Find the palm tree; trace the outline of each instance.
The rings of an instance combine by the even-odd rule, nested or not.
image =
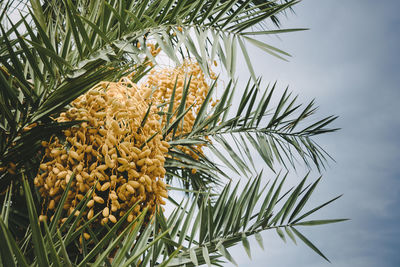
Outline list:
[[[259,35],[277,34],[303,29],[280,29],[279,17],[300,1],[220,0],[74,1],[43,1],[33,0],[28,3],[20,1],[1,2],[0,69],[0,136],[0,183],[2,207],[0,222],[0,256],[4,266],[59,266],[63,265],[126,266],[188,266],[205,264],[221,266],[224,259],[235,262],[227,249],[241,242],[250,256],[249,236],[254,235],[262,247],[261,231],[274,229],[283,240],[287,236],[296,243],[296,237],[328,261],[320,250],[298,230],[298,226],[327,224],[344,220],[307,220],[309,216],[339,197],[332,199],[308,211],[304,209],[321,178],[311,181],[306,175],[291,189],[283,191],[286,173],[300,164],[322,171],[330,157],[314,140],[314,136],[338,130],[327,127],[337,118],[332,115],[321,120],[312,119],[316,109],[313,101],[303,106],[287,89],[277,97],[278,87],[276,83],[265,88],[253,69],[246,45],[252,45],[271,55],[284,59],[290,55],[255,38]],[[73,206],[69,206],[70,196],[77,184],[80,173],[74,169],[58,196],[56,205],[51,208],[52,221],[38,215],[51,205],[35,179],[44,159],[51,154],[45,145],[55,141],[67,144],[67,132],[88,122],[88,118],[61,120],[75,105],[73,101],[102,83],[107,86],[125,76],[134,84],[147,80],[160,66],[156,54],[161,49],[163,56],[179,67],[185,59],[191,59],[208,82],[207,89],[199,102],[189,100],[195,75],[185,77],[181,85],[174,79],[168,96],[157,102],[157,86],[151,87],[146,99],[139,103],[144,106],[139,128],[144,128],[152,115],[161,127],[141,145],[143,149],[157,135],[166,149],[163,166],[167,183],[172,185],[167,191],[183,191],[182,199],[168,197],[169,207],[175,207],[167,217],[160,205],[161,200],[145,207],[141,198],[113,219],[98,209],[89,217],[90,202],[103,191],[110,192],[107,183],[99,180]],[[242,53],[251,75],[245,88],[237,88],[235,70],[237,53]],[[212,100],[218,85],[210,64],[218,61],[229,77],[216,102]],[[274,177],[265,175],[254,162],[261,158],[267,167],[275,173]],[[189,124],[191,130],[182,130],[190,113],[196,115]],[[248,180],[244,187],[239,187],[232,176]],[[137,206],[136,218],[127,219]],[[116,222],[99,221],[102,215]],[[72,146],[62,145],[71,156]],[[237,105],[233,99],[241,99]]]

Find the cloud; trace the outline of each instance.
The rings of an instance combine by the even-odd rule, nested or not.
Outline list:
[[[255,49],[251,52],[257,74],[262,75],[266,81],[278,81],[282,88],[288,84],[303,102],[316,98],[316,102],[320,105],[320,116],[335,114],[340,116],[335,125],[342,128],[340,132],[319,137],[319,141],[337,160],[324,175],[324,180],[311,201],[316,205],[344,192],[343,198],[321,212],[320,218],[350,217],[351,221],[334,225],[307,228],[303,231],[332,261],[332,265],[327,264],[310,249],[303,245],[284,244],[273,231],[263,234],[266,248],[265,252],[257,248],[256,242],[252,239],[253,261],[249,260],[242,247],[238,246],[230,250],[240,266],[356,266],[400,266],[400,256],[396,253],[400,246],[398,224],[400,217],[400,170],[398,162],[400,162],[400,141],[398,137],[400,126],[399,108],[400,92],[398,88],[400,82],[398,49],[400,42],[398,9],[400,5],[398,1],[387,1],[380,3],[373,1],[335,1],[307,0],[295,7],[296,16],[288,15],[288,21],[283,25],[290,27],[310,27],[311,31],[291,33],[283,35],[279,38],[267,37],[265,41],[293,54],[293,58],[287,63],[267,56]],[[246,77],[247,70],[243,67],[237,69],[239,75]]]

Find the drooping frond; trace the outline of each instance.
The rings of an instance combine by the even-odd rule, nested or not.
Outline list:
[[[248,54],[244,42],[250,43],[268,53],[281,57],[290,55],[282,51],[255,39],[249,36],[261,34],[276,34],[301,29],[269,30],[263,29],[257,30],[253,28],[264,21],[272,21],[272,25],[279,25],[278,15],[294,5],[299,1],[285,1],[281,4],[274,1],[265,1],[261,3],[257,1],[190,1],[158,0],[156,1],[68,1],[45,2],[41,8],[37,1],[32,1],[32,6],[22,9],[26,12],[30,11],[30,15],[26,16],[25,27],[35,33],[39,33],[38,39],[30,35],[30,43],[47,54],[59,55],[72,66],[82,65],[98,60],[105,60],[112,55],[122,58],[129,58],[137,63],[143,60],[143,56],[153,59],[147,48],[146,43],[150,40],[155,42],[162,49],[165,54],[173,60],[178,61],[178,55],[194,57],[202,66],[204,70],[208,70],[210,62],[217,56],[223,63],[228,72],[234,76],[236,49],[238,43],[247,59]],[[253,77],[255,77],[250,61],[246,60]],[[68,71],[67,65],[61,68]]]
[[[326,205],[337,199],[337,197],[322,204],[306,212],[303,210],[320,180],[320,178],[306,186],[307,177],[300,181],[297,186],[286,192],[281,191],[286,178],[277,176],[266,188],[261,188],[262,174],[248,182],[243,189],[236,185],[232,190],[230,182],[223,190],[214,203],[208,198],[203,198],[198,208],[190,204],[190,200],[181,203],[167,220],[161,213],[157,215],[155,223],[159,224],[160,232],[171,229],[151,253],[159,252],[165,255],[179,249],[179,253],[169,262],[169,266],[180,266],[184,264],[188,266],[196,266],[201,264],[218,265],[221,256],[235,264],[234,258],[226,249],[241,242],[246,250],[250,257],[250,249],[248,237],[254,235],[262,247],[262,240],[260,232],[266,230],[275,230],[284,241],[288,237],[296,243],[296,237],[322,257],[328,260],[320,250],[297,229],[302,226],[326,224],[343,221],[343,219],[327,220],[314,220],[308,221],[307,217]],[[261,205],[261,209],[257,212],[256,206]],[[150,262],[151,266],[156,265],[156,262]],[[158,257],[151,255],[154,259]]]
[[[273,230],[285,241],[288,236],[295,244],[299,239],[322,257],[328,260],[317,247],[298,230],[298,227],[328,224],[342,221],[346,219],[316,220],[307,220],[307,217],[339,198],[334,198],[306,212],[303,210],[320,180],[320,178],[306,186],[307,176],[295,187],[286,192],[281,191],[286,178],[277,176],[267,187],[261,188],[261,174],[240,189],[237,184],[232,190],[231,183],[225,186],[214,204],[208,197],[202,199],[199,207],[190,204],[197,199],[185,199],[167,219],[160,208],[151,223],[144,225],[145,211],[132,222],[132,226],[119,231],[122,221],[109,228],[101,239],[97,239],[98,234],[88,226],[99,214],[95,215],[91,220],[87,220],[77,229],[77,223],[83,217],[74,215],[83,213],[89,198],[85,197],[59,229],[57,225],[68,190],[64,194],[61,202],[56,211],[55,218],[50,225],[45,224],[44,230],[39,228],[35,206],[28,183],[24,181],[27,209],[32,228],[25,238],[25,244],[33,243],[34,263],[24,255],[24,247],[20,248],[8,228],[9,209],[11,193],[9,189],[3,204],[0,221],[0,234],[6,242],[2,243],[1,259],[10,266],[26,266],[30,264],[62,266],[61,264],[84,266],[91,261],[96,267],[109,263],[109,256],[113,256],[113,264],[120,266],[129,266],[133,264],[172,266],[195,266],[200,264],[217,265],[221,262],[221,256],[235,264],[234,258],[227,249],[241,242],[249,256],[251,251],[248,238],[254,235],[262,248],[264,248],[260,231]],[[82,255],[75,255],[68,252],[79,237],[83,245]],[[261,205],[261,209],[257,212],[256,205]],[[113,254],[116,247],[120,248]]]
[[[268,168],[274,171],[282,166],[286,168],[295,167],[300,159],[310,170],[314,165],[320,170],[325,167],[326,162],[330,157],[316,142],[313,137],[319,134],[333,132],[338,129],[328,127],[337,117],[329,116],[317,121],[312,118],[317,109],[312,101],[306,105],[299,104],[296,97],[291,94],[287,89],[277,98],[275,97],[277,84],[269,86],[263,90],[249,80],[245,89],[240,91],[235,89],[232,81],[224,88],[223,93],[218,103],[211,109],[210,100],[214,90],[210,90],[198,112],[191,132],[173,136],[170,142],[173,166],[181,166],[190,171],[182,171],[177,175],[179,179],[197,184],[207,177],[213,177],[218,182],[218,175],[228,177],[219,167],[211,156],[218,158],[224,166],[229,168],[232,172],[246,177],[258,171],[255,167],[256,155],[262,158]],[[200,160],[195,161],[185,153],[180,152],[180,146],[190,147]],[[177,113],[177,118],[174,122],[174,126],[177,130],[186,118]],[[195,147],[202,144],[206,144],[205,155],[196,151]],[[189,169],[196,169],[200,173],[193,175]],[[233,99],[241,99],[240,103],[232,104]],[[199,189],[198,186],[193,185],[193,189]],[[182,109],[181,114],[185,113]]]

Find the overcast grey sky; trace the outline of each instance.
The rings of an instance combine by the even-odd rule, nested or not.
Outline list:
[[[400,167],[399,110],[400,93],[399,89],[400,79],[399,65],[400,29],[399,1],[349,0],[306,0],[294,7],[296,14],[288,14],[288,19],[282,19],[283,27],[307,27],[310,31],[285,34],[278,37],[269,37],[262,39],[292,54],[291,62],[284,62],[266,55],[254,48],[251,52],[257,74],[262,75],[265,81],[278,81],[282,90],[287,84],[304,102],[315,98],[320,108],[319,116],[335,114],[341,117],[334,123],[342,131],[319,138],[320,142],[336,160],[324,174],[324,179],[312,200],[315,206],[342,193],[343,197],[321,212],[319,218],[352,218],[349,222],[301,229],[324,253],[331,260],[332,264],[326,262],[303,244],[295,245],[289,241],[286,245],[277,236],[276,232],[264,232],[265,251],[261,250],[253,238],[251,243],[253,260],[249,259],[241,245],[229,249],[239,266],[352,266],[356,267],[389,266],[400,266],[400,231],[398,225],[400,218]],[[247,77],[245,68],[237,68],[237,75]],[[238,62],[238,67],[246,64]]]

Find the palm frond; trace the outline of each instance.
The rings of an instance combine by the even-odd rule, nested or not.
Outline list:
[[[218,175],[229,177],[224,172],[210,157],[214,155],[227,167],[234,173],[246,176],[257,171],[255,167],[251,169],[256,159],[255,155],[261,157],[267,166],[274,172],[278,166],[297,168],[297,161],[301,160],[310,170],[313,165],[321,171],[330,157],[324,149],[319,146],[313,138],[317,135],[336,131],[337,129],[328,127],[337,118],[333,115],[313,122],[312,118],[317,109],[313,101],[306,105],[297,103],[297,99],[286,89],[280,97],[276,98],[276,83],[263,90],[259,90],[261,81],[258,81],[258,86],[249,81],[242,94],[238,97],[234,94],[235,90],[232,82],[228,83],[219,102],[215,107],[210,109],[210,96],[213,92],[212,87],[200,109],[191,132],[174,136],[170,143],[173,147],[170,152],[174,165],[167,165],[167,167],[182,167],[199,170],[200,174],[214,175],[214,181],[218,181]],[[184,153],[179,153],[175,147],[182,146],[188,147],[195,151],[194,147],[200,144],[206,144],[207,149],[205,154],[198,153],[199,161],[195,161]],[[242,100],[235,109],[231,107],[233,98]],[[179,117],[173,124],[176,129],[183,117]],[[190,177],[193,184],[198,178],[194,176]],[[202,166],[203,162],[211,163]]]
[[[265,34],[275,34],[291,31],[291,29],[280,30],[259,30],[243,31],[254,27],[265,21],[270,20],[275,27],[279,26],[278,15],[294,5],[299,1],[285,1],[281,4],[274,1],[259,2],[251,0],[245,1],[172,1],[158,0],[156,1],[129,2],[113,1],[106,2],[100,1],[69,1],[47,2],[41,9],[36,0],[32,2],[32,27],[26,26],[40,32],[44,40],[58,40],[62,42],[54,43],[56,51],[63,49],[63,58],[69,62],[75,64],[90,57],[96,51],[105,51],[111,48],[117,53],[140,62],[138,55],[149,55],[146,45],[147,40],[154,40],[171,59],[177,60],[176,53],[183,54],[185,49],[200,63],[205,71],[209,70],[208,64],[214,59],[214,55],[217,54],[230,74],[234,75],[237,42],[249,41],[268,53],[281,57],[289,54],[249,37],[250,35]],[[141,49],[137,49],[137,44],[141,44]],[[46,22],[48,30],[43,26]],[[252,73],[255,72],[248,66]]]
[[[304,219],[319,209],[318,207],[299,216],[313,191],[320,181],[319,178],[308,186],[305,186],[307,176],[295,187],[290,194],[281,192],[286,179],[278,175],[268,187],[261,189],[262,173],[247,183],[239,194],[237,185],[232,192],[230,183],[224,187],[216,201],[212,202],[206,197],[196,209],[193,204],[188,211],[187,206],[191,199],[181,204],[170,216],[170,220],[165,220],[160,210],[156,222],[162,230],[172,227],[171,231],[163,238],[161,243],[169,252],[179,249],[179,253],[170,262],[170,266],[180,266],[184,264],[188,266],[194,266],[202,264],[218,264],[219,257],[223,257],[234,263],[234,259],[227,249],[241,242],[249,255],[251,250],[247,239],[254,234],[262,245],[260,232],[266,230],[276,230],[278,235],[283,238],[287,235],[295,242],[295,235],[318,254],[327,260],[324,254],[296,228],[303,226],[325,224],[343,221],[345,219],[304,221]],[[334,198],[320,206],[327,205],[338,198]],[[256,205],[261,205],[260,212],[255,211]],[[162,255],[161,246],[158,250]],[[197,198],[191,201],[198,202]],[[191,229],[188,225],[192,225]]]
[[[7,266],[28,266],[32,264],[35,266],[53,265],[54,266],[86,266],[87,263],[92,263],[93,266],[102,266],[110,264],[109,259],[117,247],[123,244],[123,248],[114,255],[115,261],[123,266],[129,266],[133,261],[137,263],[139,259],[167,234],[168,230],[154,237],[152,242],[147,242],[152,232],[154,232],[154,224],[150,224],[142,231],[144,227],[144,219],[146,216],[146,210],[142,213],[125,228],[121,230],[121,226],[124,222],[128,214],[109,229],[104,227],[107,232],[100,240],[97,240],[96,235],[89,227],[90,221],[94,220],[96,216],[82,225],[78,227],[77,222],[82,218],[79,216],[75,216],[76,211],[82,213],[86,207],[87,197],[82,201],[64,223],[60,229],[58,225],[59,215],[48,226],[46,222],[39,222],[33,197],[28,181],[24,180],[23,184],[26,198],[26,202],[31,228],[27,237],[23,242],[30,243],[33,250],[33,254],[27,253],[22,250],[19,244],[20,240],[16,240],[8,228],[8,213],[10,212],[11,200],[11,190],[7,190],[7,196],[4,200],[2,212],[0,220],[0,235],[3,241],[1,244],[2,248],[1,255],[2,262],[7,264]],[[82,255],[71,253],[71,247],[80,238],[84,246],[91,243],[91,249]],[[58,204],[57,209],[61,214],[71,180],[67,189],[64,193],[62,201]],[[92,235],[88,240],[82,237],[84,232],[88,232]]]

